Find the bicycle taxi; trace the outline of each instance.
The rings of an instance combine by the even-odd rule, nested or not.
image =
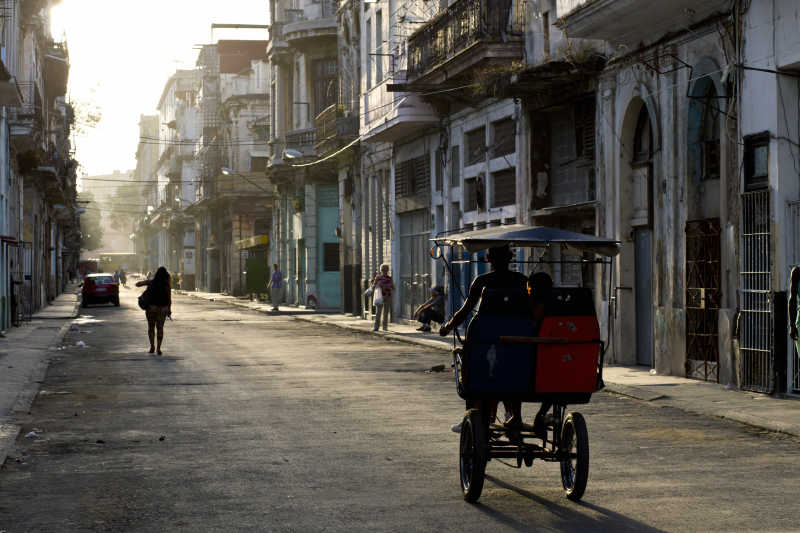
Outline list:
[[[535,459],[560,463],[562,484],[568,498],[577,502],[585,492],[589,469],[589,443],[586,423],[581,413],[567,410],[568,406],[588,403],[593,393],[603,388],[602,372],[605,346],[601,338],[592,290],[580,287],[553,287],[546,312],[537,329],[532,319],[529,297],[530,290],[484,289],[476,313],[470,322],[463,342],[457,332],[453,334],[463,346],[454,345],[453,355],[457,392],[470,406],[464,416],[461,427],[459,466],[461,486],[465,501],[477,502],[483,487],[486,463],[494,458],[511,467],[532,466]],[[471,253],[506,244],[516,248],[532,248],[540,252],[556,245],[579,254],[579,263],[598,263],[610,266],[612,258],[618,253],[618,242],[609,239],[552,228],[515,225],[473,231],[434,238],[437,248],[434,256],[444,260],[452,276],[452,265],[441,251],[444,246],[461,247]],[[551,406],[551,416],[546,416],[545,431],[534,432],[534,427],[526,424],[513,430],[489,421],[491,408],[499,400],[529,402],[545,402]],[[568,261],[533,260],[522,263],[564,263]],[[502,460],[515,460],[516,465]]]

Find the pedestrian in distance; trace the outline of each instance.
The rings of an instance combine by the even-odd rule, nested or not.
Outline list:
[[[127,277],[126,273],[124,269],[121,269],[119,275],[119,280],[123,287],[126,287]]]
[[[383,330],[388,331],[389,314],[392,304],[392,294],[395,288],[392,278],[389,274],[390,268],[388,264],[385,263],[380,265],[380,273],[375,276],[371,287],[373,291],[374,297],[373,302],[375,306],[375,319],[373,331],[378,331],[382,315],[383,319]],[[381,292],[378,294],[378,288]]]
[[[442,287],[438,286],[432,288],[430,298],[424,303],[418,307],[414,314],[414,319],[418,320],[422,325],[416,331],[431,332],[430,322],[434,321],[442,324],[444,321],[444,292]]]
[[[171,278],[166,268],[162,266],[158,268],[152,279],[143,280],[136,283],[137,287],[144,286],[148,287],[140,297],[139,305],[145,310],[148,326],[148,336],[150,343],[149,353],[163,354],[161,348],[164,335],[164,324],[167,318],[171,316]],[[157,346],[153,341],[157,340]]]
[[[279,311],[279,304],[282,297],[283,285],[283,278],[282,273],[279,269],[277,264],[273,264],[273,272],[271,277],[269,289],[271,302],[272,302],[272,311]]]

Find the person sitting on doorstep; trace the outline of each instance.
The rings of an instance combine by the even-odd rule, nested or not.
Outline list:
[[[430,324],[432,321],[440,323],[444,323],[444,292],[442,287],[438,286],[431,289],[431,297],[424,303],[417,308],[414,314],[414,318],[422,324],[417,330],[424,332],[431,332]]]

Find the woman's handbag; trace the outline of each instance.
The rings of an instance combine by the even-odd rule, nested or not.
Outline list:
[[[366,297],[367,296],[372,296],[373,292],[374,292],[372,288],[370,287],[371,288],[367,288],[364,293]]]
[[[383,296],[382,291],[380,287],[376,287],[374,290],[373,295],[373,305],[377,306],[383,304]]]
[[[150,307],[151,297],[149,286],[138,298],[138,305],[142,310],[146,310]]]

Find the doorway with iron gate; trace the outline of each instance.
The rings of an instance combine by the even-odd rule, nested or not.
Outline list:
[[[406,318],[413,317],[414,310],[428,299],[431,286],[431,258],[429,252],[430,245],[431,215],[429,210],[421,209],[399,215],[399,235],[400,247],[398,271],[400,276],[398,289],[400,293],[400,315]]]
[[[721,298],[721,268],[720,223],[719,218],[713,218],[687,222],[685,231],[686,235],[686,256],[685,260],[686,280],[686,377],[696,379],[715,382],[719,382],[719,363],[718,320]]]

